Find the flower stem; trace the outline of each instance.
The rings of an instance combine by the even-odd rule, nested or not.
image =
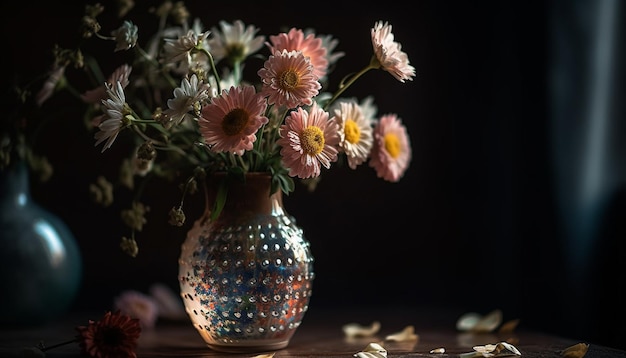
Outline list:
[[[215,77],[216,82],[217,86],[217,91],[218,95],[221,94],[220,76],[216,68],[215,63],[213,57],[206,49],[202,48],[198,49],[208,57],[212,72]]]
[[[76,338],[74,338],[74,339],[58,343],[53,345],[47,346],[45,346],[43,342],[40,342],[37,348],[44,352],[55,348],[73,343],[76,343],[80,341]]]
[[[369,64],[360,71],[350,78],[345,84],[341,83],[338,90],[328,102],[324,105],[324,110],[327,111],[331,104],[349,87],[359,78],[364,74],[370,70],[380,68],[380,64],[374,55]]]

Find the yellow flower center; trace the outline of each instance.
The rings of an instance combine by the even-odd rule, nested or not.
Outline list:
[[[300,139],[301,145],[305,153],[311,155],[316,155],[322,152],[325,142],[324,136],[322,131],[319,127],[315,126],[310,126],[305,129],[301,132]]]
[[[280,87],[285,90],[289,90],[293,89],[297,87],[300,81],[300,77],[298,73],[292,69],[289,69],[281,73],[280,78]]]
[[[238,134],[245,128],[249,120],[249,113],[241,108],[235,108],[226,114],[222,122],[222,129],[226,135],[231,136]]]
[[[399,138],[394,134],[392,133],[387,133],[384,137],[384,146],[389,155],[395,159],[396,158],[400,155],[401,151],[401,146]]]
[[[359,141],[361,132],[359,127],[356,122],[350,119],[348,119],[345,124],[344,130],[345,134],[345,140],[352,144],[360,142]]]

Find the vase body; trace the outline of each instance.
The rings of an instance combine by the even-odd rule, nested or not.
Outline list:
[[[30,194],[29,173],[25,163],[18,164],[0,173],[0,263],[0,282],[2,294],[0,294],[0,325],[5,326],[36,326],[47,322],[66,312],[77,294],[82,276],[82,260],[78,246],[72,233],[62,220],[33,201]]]
[[[224,208],[216,220],[210,220],[209,210],[191,228],[182,246],[179,264],[179,283],[185,308],[194,326],[210,348],[217,351],[237,353],[259,352],[284,348],[300,325],[308,307],[314,277],[313,262],[309,243],[305,238],[302,230],[284,209],[280,190],[270,196],[270,176],[262,173],[251,173],[246,175],[246,183],[230,182]],[[217,190],[219,175],[207,179],[208,206],[212,206]]]

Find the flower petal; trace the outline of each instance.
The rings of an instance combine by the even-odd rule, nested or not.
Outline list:
[[[368,326],[363,326],[356,323],[345,324],[342,328],[346,336],[351,337],[370,337],[376,334],[380,329],[381,326],[379,321],[374,321]]]

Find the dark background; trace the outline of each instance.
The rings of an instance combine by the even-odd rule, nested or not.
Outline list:
[[[598,8],[611,2],[575,1],[518,2],[508,1],[416,1],[409,7],[381,3],[373,7],[317,3],[301,8],[293,3],[265,2],[248,5],[198,1],[186,4],[192,15],[200,18],[207,29],[221,21],[238,19],[258,27],[265,36],[277,34],[283,27],[315,28],[318,34],[331,34],[340,41],[336,51],[346,52],[331,76],[331,89],[342,76],[365,66],[371,55],[370,29],[378,19],[391,22],[395,36],[417,71],[414,80],[403,84],[384,71],[371,71],[344,95],[360,97],[374,95],[379,114],[396,112],[408,128],[413,151],[411,166],[399,183],[393,184],[377,179],[372,169],[363,166],[355,172],[346,168],[327,171],[314,195],[300,188],[284,200],[287,209],[303,228],[314,253],[316,277],[310,307],[381,307],[385,306],[440,307],[483,313],[502,308],[505,320],[520,318],[522,326],[593,343],[625,348],[625,264],[625,188],[624,111],[620,104],[624,98],[623,13],[619,1],[610,12],[616,14],[614,63],[610,70],[611,91],[601,98],[612,109],[602,117],[609,118],[602,178],[591,205],[582,205],[579,179],[585,176],[587,124],[602,120],[589,114],[594,80],[593,61],[597,43]],[[149,226],[139,235],[140,255],[132,259],[119,250],[119,238],[126,233],[118,214],[124,202],[105,209],[90,202],[88,186],[99,174],[114,175],[115,146],[102,155],[82,126],[82,106],[63,93],[46,103],[42,109],[59,118],[37,145],[55,166],[55,176],[46,184],[33,183],[33,198],[62,218],[76,235],[84,261],[84,278],[74,309],[100,309],[111,306],[114,297],[125,289],[147,290],[154,282],[164,282],[177,291],[177,260],[184,235],[192,220],[183,228],[169,227],[165,214],[179,198],[176,189],[148,188]],[[47,70],[53,45],[73,46],[82,7],[48,2],[33,6],[25,1],[2,5],[5,58],[9,63],[3,77],[21,82]],[[152,24],[144,12],[150,2],[139,2],[129,16],[139,27],[139,43],[143,42],[141,24]],[[103,34],[121,24],[112,17],[102,16]],[[111,49],[95,49],[111,57]],[[110,60],[110,71],[121,64]],[[68,78],[77,73],[68,68]]]

